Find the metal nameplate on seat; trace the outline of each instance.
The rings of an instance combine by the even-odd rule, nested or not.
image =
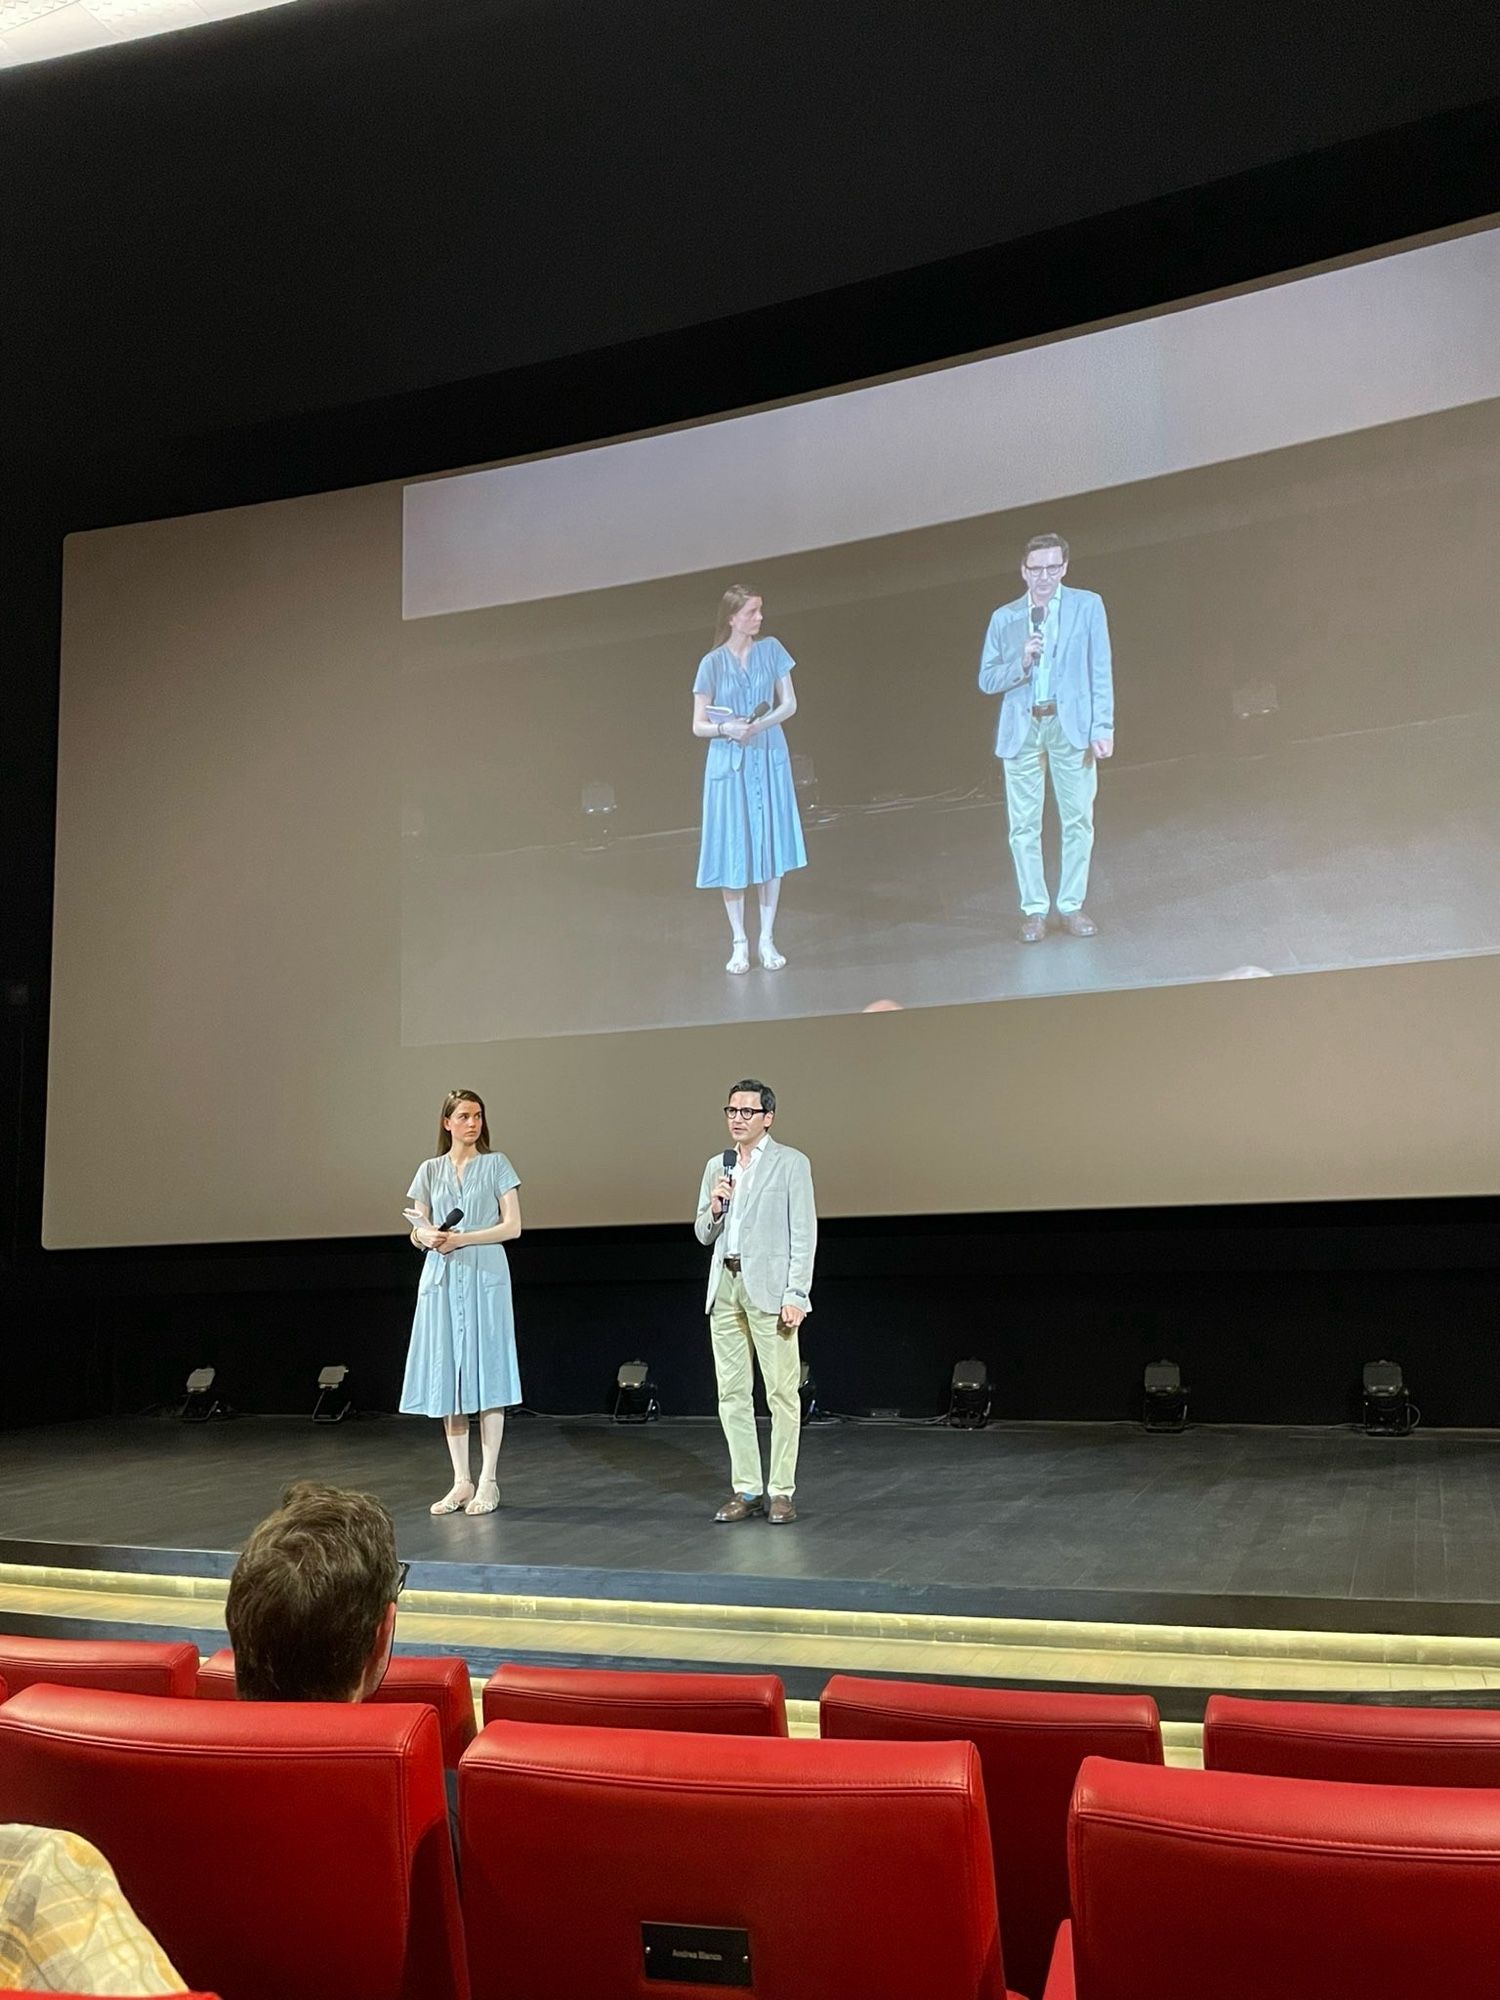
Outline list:
[[[749,1932],[742,1929],[643,1922],[641,1928],[645,1978],[655,1981],[748,1988],[752,1985]]]

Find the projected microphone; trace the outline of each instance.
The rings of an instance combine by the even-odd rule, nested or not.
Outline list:
[[[1046,607],[1042,605],[1032,604],[1030,614],[1032,633],[1040,643],[1046,618]],[[1040,647],[1033,665],[1033,670],[1040,661],[1041,652]]]
[[[752,721],[759,720],[770,712],[771,704],[763,700],[752,710],[748,719]]]

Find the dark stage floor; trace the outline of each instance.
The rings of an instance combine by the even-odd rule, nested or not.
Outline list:
[[[1150,1618],[1480,1634],[1500,1631],[1500,1435],[1447,1432],[1376,1441],[1348,1431],[1222,1427],[1153,1438],[1128,1425],[998,1425],[974,1434],[929,1428],[829,1425],[806,1433],[799,1477],[800,1522],[776,1531],[761,1521],[720,1529],[708,1519],[725,1490],[722,1440],[713,1422],[681,1420],[639,1428],[523,1417],[512,1421],[502,1461],[502,1509],[490,1518],[433,1520],[426,1507],[446,1481],[437,1427],[419,1419],[373,1419],[322,1429],[301,1418],[254,1418],[195,1428],[156,1418],[100,1422],[9,1433],[0,1462],[0,1541],[232,1551],[293,1476],[312,1475],[378,1492],[396,1517],[401,1554],[417,1563],[568,1571],[567,1586],[582,1595],[715,1596],[724,1601],[967,1608],[1019,1616]]]
[[[1099,937],[1023,946],[1001,799],[849,812],[807,831],[809,866],[787,879],[776,936],[790,963],[778,974],[725,975],[729,936],[718,892],[694,891],[697,827],[622,841],[606,852],[559,844],[506,853],[413,857],[403,909],[403,1043],[422,1045],[859,1012],[876,999],[918,1007],[1211,980],[1249,964],[1275,974],[1500,951],[1493,883],[1500,849],[1500,791],[1489,781],[1489,718],[1459,716],[1287,743],[1258,755],[1197,757],[1103,768],[1089,906],[1102,925]],[[1049,804],[1044,848],[1055,887],[1055,813]]]

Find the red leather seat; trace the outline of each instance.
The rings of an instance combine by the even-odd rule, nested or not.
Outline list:
[[[467,1989],[437,1721],[429,1706],[219,1703],[36,1686],[14,1696],[0,1710],[0,1796],[8,1818],[78,1831],[108,1856],[127,1899],[185,1978],[234,2000],[466,2000]]]
[[[8,1686],[4,1679],[0,1677],[0,1704],[8,1697]]]
[[[12,1695],[37,1682],[121,1692],[183,1697],[193,1695],[198,1659],[196,1647],[190,1642],[162,1642],[109,1639],[65,1639],[0,1635],[0,1674]]]
[[[1206,1704],[1202,1753],[1206,1768],[1350,1782],[1500,1788],[1500,1713],[1487,1710],[1408,1708],[1314,1702],[1265,1701],[1217,1695]]]
[[[443,1656],[423,1657],[392,1655],[380,1687],[365,1699],[373,1703],[425,1703],[437,1710],[442,1734],[444,1765],[455,1769],[464,1749],[477,1732],[468,1665],[462,1659]],[[198,1698],[232,1700],[236,1697],[233,1652],[225,1647],[202,1662],[195,1675]]]
[[[787,1729],[784,1688],[778,1676],[605,1670],[504,1664],[487,1681],[482,1696],[484,1722],[514,1721],[656,1729],[721,1734],[786,1737]]]
[[[969,1744],[836,1743],[504,1722],[488,1726],[466,1753],[459,1773],[464,1906],[474,2000],[638,2000],[655,1993],[706,1996],[723,1988],[646,1981],[642,1924],[723,1927],[749,1932],[751,1992],[770,2000],[997,2000],[1005,1992],[978,1757]]]
[[[1500,1794],[1491,1791],[1341,1784],[1087,1760],[1079,1775],[1069,1827],[1074,1920],[1061,1931],[1044,2000],[1162,2000],[1166,1994],[1216,2000],[1438,2000],[1476,2000],[1493,1992],[1500,1953]]]
[[[1158,1710],[1149,1696],[1038,1692],[833,1676],[826,1684],[820,1700],[820,1728],[825,1737],[918,1740],[966,1738],[976,1745],[981,1760],[995,1866],[998,1909],[1008,1977],[1029,1994],[1041,1992],[1058,1927],[1069,1913],[1067,1837],[1069,1808],[1079,1768],[1089,1754],[1160,1766],[1163,1754]]]

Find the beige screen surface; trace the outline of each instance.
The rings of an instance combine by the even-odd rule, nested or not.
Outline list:
[[[477,1088],[519,1173],[528,1225],[677,1221],[689,1212],[728,1083],[758,1074],[779,1091],[778,1133],[811,1153],[825,1215],[1489,1193],[1500,1187],[1494,1048],[1500,1009],[1500,821],[1491,773],[1500,605],[1500,260],[1486,231],[1139,323],[750,417],[515,466],[76,535],[66,546],[56,900],[44,1240],[50,1248],[392,1232],[446,1088]],[[1098,593],[1113,641],[1117,755],[1100,769],[1091,907],[1101,935],[1021,946],[992,701],[975,684],[987,618],[1020,591],[1019,554],[1039,530],[1069,537],[1068,586]],[[797,662],[798,713],[787,723],[809,863],[786,878],[777,925],[787,970],[728,980],[719,892],[695,888],[704,746],[690,735],[691,683],[725,585],[744,578]]]

